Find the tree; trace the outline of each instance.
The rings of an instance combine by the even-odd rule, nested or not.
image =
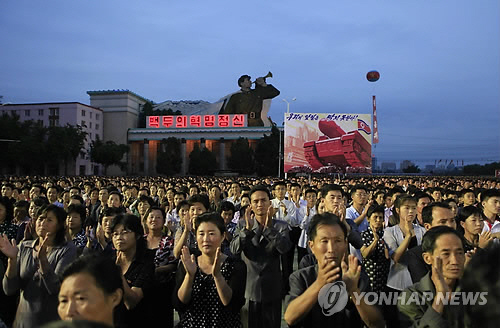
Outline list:
[[[181,145],[180,140],[174,137],[170,137],[160,143],[160,147],[164,146],[166,151],[159,151],[157,157],[156,169],[158,173],[168,175],[174,175],[180,172],[182,163],[182,159],[180,155],[181,149]]]
[[[273,123],[272,126],[271,135],[266,135],[258,142],[255,153],[256,170],[259,176],[274,176],[278,170],[279,160],[279,154],[280,132],[275,123]]]
[[[215,155],[211,151],[206,148],[200,149],[199,145],[195,144],[194,148],[189,157],[190,161],[189,162],[189,173],[195,175],[210,175],[215,171],[217,167],[217,163]]]
[[[415,165],[409,165],[409,166],[403,169],[403,173],[420,173],[421,171],[419,167]]]
[[[500,162],[494,162],[489,164],[481,165],[477,164],[469,165],[464,166],[463,172],[467,175],[490,175],[490,176],[495,174],[495,170],[499,170],[500,168]]]
[[[142,107],[142,108],[139,113],[138,118],[138,128],[145,128],[146,126],[146,120],[147,116],[150,116],[154,115],[153,110],[153,103],[149,101],[147,101]]]
[[[117,144],[113,141],[108,141],[104,142],[97,138],[96,140],[92,142],[90,154],[93,162],[104,165],[104,173],[107,174],[107,168],[111,165],[117,165],[122,167],[126,164],[121,161],[125,153],[129,151],[128,145],[121,144]]]
[[[240,172],[244,174],[250,174],[254,172],[254,153],[249,144],[248,139],[244,138],[240,138],[231,144],[231,155],[228,160],[228,164],[231,169]]]
[[[56,165],[62,161],[64,164],[64,171],[66,176],[68,173],[68,162],[71,160],[75,160],[80,155],[81,151],[84,147],[84,142],[88,133],[84,131],[82,126],[73,126],[68,124],[63,127],[56,126],[48,128],[47,143],[47,156],[50,162]]]

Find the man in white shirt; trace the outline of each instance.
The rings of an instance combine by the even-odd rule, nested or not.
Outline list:
[[[357,231],[361,233],[367,229],[369,224],[366,218],[366,214],[369,207],[374,202],[368,200],[368,193],[367,189],[364,185],[358,184],[351,189],[350,193],[352,200],[352,206],[348,207],[346,211],[346,219],[351,220],[355,223],[357,227]]]
[[[305,196],[306,204],[298,209],[297,214],[298,221],[300,221],[301,234],[299,238],[298,245],[298,262],[299,264],[302,258],[308,253],[307,246],[308,248],[308,237],[307,232],[311,218],[316,214],[316,208],[315,208],[317,197],[317,192],[313,189],[307,189],[305,192]]]
[[[288,292],[289,288],[289,277],[293,270],[293,261],[295,248],[298,248],[298,241],[301,233],[300,222],[297,218],[295,204],[291,201],[285,199],[286,189],[286,184],[284,181],[280,181],[274,184],[274,194],[275,198],[271,201],[271,206],[277,211],[273,218],[277,220],[285,221],[288,225],[290,230],[289,234],[292,247],[290,250],[281,256],[282,272],[283,276],[284,288],[282,296],[284,297]]]

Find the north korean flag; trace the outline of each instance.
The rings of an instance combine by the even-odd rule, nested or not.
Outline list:
[[[363,121],[364,120],[358,119],[358,130],[361,130],[368,134],[371,134],[371,130],[370,126]]]

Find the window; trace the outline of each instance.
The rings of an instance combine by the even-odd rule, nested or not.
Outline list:
[[[44,112],[44,110],[43,109],[39,109],[38,112],[38,114],[39,116],[43,116]]]
[[[96,124],[95,127],[96,130],[100,129],[99,128],[99,124]]]
[[[85,159],[85,153],[84,152],[80,152],[80,157],[81,159]]]
[[[81,123],[82,126],[86,127],[86,121],[82,120]]]
[[[29,117],[30,115],[30,110],[25,110],[25,116]]]
[[[90,119],[91,118],[93,117],[93,112],[89,112]]]
[[[49,108],[50,114],[52,116],[58,116],[59,114],[59,108]]]
[[[81,116],[84,117],[85,115],[85,110],[82,110],[81,112]]]
[[[92,128],[92,122],[89,122],[89,128]]]
[[[89,133],[90,140],[92,141],[92,133]]]
[[[96,120],[99,120],[100,116],[100,114],[96,114]]]
[[[99,134],[94,135],[96,136],[96,139],[100,139]]]
[[[49,114],[50,112],[49,119],[49,126],[53,127],[54,126],[59,126],[59,108],[49,108]]]
[[[38,120],[37,122],[39,126],[43,126],[43,120]]]

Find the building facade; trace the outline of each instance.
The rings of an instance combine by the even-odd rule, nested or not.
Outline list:
[[[32,120],[45,127],[73,125],[73,126],[80,125],[87,134],[83,149],[78,157],[73,164],[68,167],[68,174],[73,175],[87,175],[100,174],[101,166],[90,161],[90,147],[92,142],[98,138],[102,139],[104,130],[103,117],[103,111],[99,108],[94,107],[76,102],[55,102],[53,103],[8,104],[0,106],[0,114],[8,113],[18,115],[21,122]],[[63,165],[59,165],[58,171],[59,175],[64,175],[64,169]]]
[[[110,166],[106,173],[110,175],[157,175],[156,166],[158,152],[162,150],[162,141],[172,137],[179,139],[181,143],[181,175],[188,174],[189,156],[196,144],[201,148],[206,147],[216,155],[219,171],[228,170],[227,163],[229,157],[232,142],[240,138],[248,138],[250,147],[255,150],[258,140],[271,133],[271,126],[237,127],[205,127],[195,128],[191,127],[179,128],[138,128],[141,109],[148,100],[128,90],[102,90],[86,92],[90,98],[90,106],[75,102],[61,103],[17,104],[2,105],[0,112],[14,112],[19,116],[21,121],[31,120],[38,121],[45,126],[81,125],[88,134],[82,153],[71,167],[68,174],[73,175],[98,175],[103,173],[102,166],[91,162],[90,155],[90,143],[98,138],[104,141],[113,141],[117,144],[125,144],[129,146],[129,151],[122,161],[127,163],[127,170],[123,171],[117,166]],[[215,116],[221,104],[217,103],[212,104],[201,101],[179,101],[177,102],[163,102],[170,108],[175,105],[180,106],[182,114],[186,116],[190,114]],[[58,175],[64,175],[64,170],[60,167]],[[268,110],[270,104],[266,104]]]

